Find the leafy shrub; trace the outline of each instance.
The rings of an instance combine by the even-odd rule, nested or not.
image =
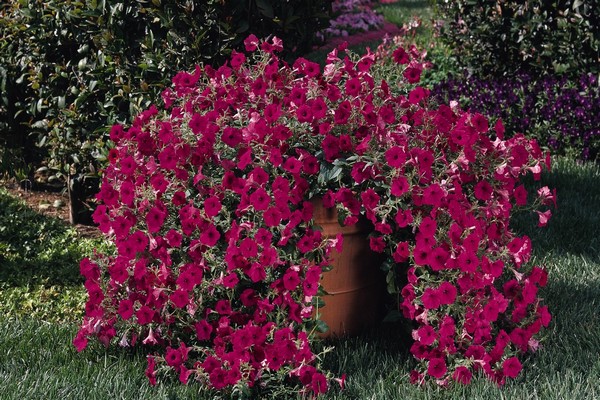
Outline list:
[[[333,0],[222,0],[222,20],[226,21],[237,35],[236,43],[239,43],[250,34],[266,38],[272,35],[276,36],[287,44],[281,55],[290,61],[299,55],[310,51],[317,40],[316,33],[328,25],[331,14],[331,4]]]
[[[435,9],[439,18],[445,21],[442,33],[448,44],[454,48],[462,65],[479,75],[491,75],[506,74],[523,69],[538,72],[564,72],[577,75],[586,72],[598,72],[600,64],[600,1],[596,0],[521,1],[511,0],[504,1],[488,0],[434,0]]]
[[[418,85],[423,66],[422,53],[389,41],[375,51],[358,57],[334,48],[324,69],[304,59],[286,65],[277,55],[283,44],[276,38],[262,42],[252,35],[245,41],[247,53],[233,53],[229,63],[216,69],[207,66],[175,76],[175,88],[164,91],[165,111],[153,106],[140,114],[129,128],[115,124],[110,135],[117,145],[111,152],[94,217],[100,228],[116,246],[113,252],[99,252],[79,264],[88,294],[85,318],[73,343],[80,352],[92,337],[107,345],[152,345],[146,374],[153,385],[163,373],[178,376],[181,381],[252,398],[260,391],[284,383],[307,394],[325,392],[330,382],[314,346],[319,306],[319,276],[328,267],[330,252],[343,249],[343,236],[325,237],[313,220],[314,199],[320,198],[324,207],[337,209],[342,225],[355,225],[362,216],[374,225],[369,240],[371,249],[385,256],[390,291],[400,298],[398,306],[405,317],[417,323],[411,352],[420,361],[411,378],[417,384],[428,378],[444,385],[453,382],[468,383],[476,370],[500,384],[517,376],[522,367],[517,355],[538,349],[539,331],[550,323],[550,315],[537,293],[548,281],[544,269],[530,266],[531,240],[510,230],[511,216],[534,199],[540,227],[546,225],[556,196],[545,186],[530,194],[520,180],[531,172],[537,180],[548,163],[536,142],[519,135],[504,141],[502,123],[490,124],[486,117],[444,105],[434,108],[427,102],[428,90]]]
[[[197,62],[220,63],[238,41],[235,35],[253,32],[265,36],[275,32],[291,40],[300,52],[310,45],[314,33],[327,18],[327,0],[277,2],[265,0],[211,0],[205,1],[169,0],[159,1],[89,0],[78,2],[63,0],[10,0],[0,6],[0,76],[2,91],[0,110],[1,145],[23,149],[21,155],[29,162],[48,157],[50,167],[65,175],[81,172],[94,172],[105,159],[109,147],[106,135],[109,126],[117,122],[125,122],[155,101],[177,71],[191,69]],[[34,154],[35,145],[44,150],[42,154]]]
[[[216,1],[210,1],[198,7],[192,7],[186,1],[172,1],[151,3],[111,0],[76,2],[59,0],[44,2],[33,0],[12,0],[2,6],[2,21],[0,27],[0,48],[2,52],[3,86],[6,90],[2,119],[9,129],[6,135],[13,135],[12,142],[25,147],[35,144],[49,152],[50,165],[64,175],[87,170],[106,154],[106,141],[103,135],[107,125],[119,121],[127,121],[130,115],[146,107],[164,87],[173,71],[188,67],[198,60],[206,60],[208,55],[222,55],[231,36],[218,25]]]
[[[510,132],[524,132],[529,137],[535,138],[554,153],[564,154],[585,160],[598,160],[600,148],[600,83],[597,76],[592,74],[585,74],[576,79],[570,79],[566,76],[558,77],[551,75],[540,77],[525,73],[521,73],[509,78],[504,77],[483,79],[468,76],[451,78],[434,86],[432,96],[443,102],[457,100],[465,107],[503,121]]]

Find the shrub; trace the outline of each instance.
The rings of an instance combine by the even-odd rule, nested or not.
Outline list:
[[[2,54],[3,86],[6,90],[2,118],[9,129],[5,134],[14,136],[10,141],[25,148],[34,143],[48,152],[50,166],[64,175],[90,170],[106,153],[106,139],[103,135],[107,126],[117,121],[126,122],[129,117],[147,106],[164,87],[165,77],[200,60],[208,60],[207,55],[223,55],[231,35],[218,26],[217,1],[210,1],[198,7],[190,7],[187,1],[172,1],[152,3],[113,1],[87,1],[83,3],[59,0],[44,2],[32,0],[24,1],[12,0],[2,6],[2,21],[0,27],[0,47]]]
[[[436,0],[434,3],[437,16],[446,22],[441,33],[448,44],[454,48],[462,65],[477,75],[494,75],[509,74],[519,70],[528,70],[537,73],[553,72],[577,75],[586,72],[598,72],[600,63],[600,2],[595,0],[523,1],[467,0]]]
[[[420,363],[411,378],[419,384],[426,378],[445,384],[470,381],[473,372],[480,370],[500,384],[517,375],[522,367],[517,355],[537,349],[538,332],[550,323],[550,315],[537,294],[547,281],[544,269],[530,266],[531,241],[510,231],[510,217],[530,201],[546,210],[538,212],[539,227],[546,225],[556,196],[546,187],[528,194],[520,179],[531,172],[537,180],[548,162],[535,142],[519,135],[504,141],[502,123],[490,125],[486,117],[449,106],[430,107],[427,90],[417,85],[423,68],[422,53],[387,42],[375,52],[358,57],[333,49],[322,72],[317,64],[301,59],[288,66],[276,56],[283,44],[276,38],[261,43],[253,35],[244,42],[250,55],[235,52],[228,63],[216,69],[207,66],[175,75],[174,88],[164,91],[165,111],[153,106],[139,115],[129,129],[117,124],[110,133],[117,146],[111,150],[94,218],[103,232],[115,243],[115,252],[100,252],[80,263],[88,295],[85,317],[73,344],[81,351],[92,337],[103,343],[129,346],[140,342],[153,348],[146,373],[152,384],[162,373],[176,375],[184,383],[195,381],[206,387],[249,396],[283,383],[315,395],[327,391],[329,374],[321,369],[322,356],[313,353],[319,306],[319,276],[328,266],[329,252],[343,248],[343,237],[324,237],[313,222],[313,199],[320,196],[324,206],[337,209],[341,224],[353,225],[363,216],[375,226],[369,240],[371,250],[384,254],[390,292],[401,296],[398,306],[406,318],[416,321],[411,350]]]
[[[117,122],[125,122],[155,101],[177,71],[190,69],[198,62],[219,64],[239,41],[238,35],[253,32],[262,36],[277,33],[293,42],[297,51],[304,51],[327,18],[327,0],[277,2],[265,0],[212,0],[200,2],[181,0],[146,1],[92,0],[77,2],[62,0],[11,0],[0,5],[0,79],[2,90],[0,110],[1,145],[22,149],[27,162],[48,158],[48,165],[63,175],[95,171],[105,160],[109,145],[107,139],[108,127]],[[33,153],[36,145],[43,150],[42,154]]]

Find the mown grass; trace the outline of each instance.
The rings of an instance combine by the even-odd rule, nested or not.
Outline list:
[[[41,215],[29,207],[21,200],[11,197],[6,189],[0,187],[0,315],[7,317],[18,317],[27,316],[49,321],[74,321],[82,316],[81,304],[85,297],[79,270],[78,264],[83,255],[89,254],[96,248],[108,245],[100,239],[85,239],[79,238],[76,230],[59,219]]]
[[[582,164],[566,159],[558,159],[552,173],[544,175],[542,183],[558,189],[558,208],[547,229],[537,229],[534,216],[527,214],[515,219],[515,230],[532,238],[534,251],[533,263],[545,265],[549,272],[549,284],[541,293],[553,314],[553,321],[547,330],[542,349],[525,360],[523,374],[500,389],[481,377],[468,387],[458,385],[447,389],[431,385],[417,387],[410,384],[408,377],[414,362],[407,350],[407,328],[401,325],[383,324],[364,336],[335,342],[335,350],[325,358],[326,366],[339,375],[347,374],[346,388],[342,391],[335,387],[323,398],[330,399],[559,399],[600,399],[600,268],[600,166],[593,164]],[[181,386],[177,381],[164,382],[152,388],[144,378],[145,356],[141,349],[106,349],[96,343],[79,355],[70,343],[78,327],[72,323],[47,322],[22,315],[18,317],[0,316],[0,399],[32,399],[45,398],[78,399],[206,399],[220,398],[218,394],[200,391],[198,385]],[[63,278],[71,286],[75,267],[62,263],[53,282],[59,287]],[[3,215],[0,225],[6,224]],[[0,265],[3,271],[5,265],[3,260]]]
[[[480,377],[467,387],[459,385],[446,389],[431,385],[417,387],[410,384],[408,377],[414,361],[407,350],[407,328],[401,325],[383,324],[364,336],[336,341],[334,351],[326,356],[325,365],[338,375],[347,374],[346,389],[333,388],[324,399],[541,399],[560,399],[583,400],[600,398],[600,178],[600,167],[595,164],[582,164],[563,158],[557,160],[553,172],[544,176],[542,183],[558,189],[558,207],[548,227],[538,230],[534,215],[523,215],[514,219],[514,229],[532,238],[534,253],[532,262],[546,266],[549,271],[549,284],[540,293],[553,314],[553,321],[548,329],[540,351],[526,359],[521,376],[499,388]],[[70,343],[77,330],[76,322],[82,314],[84,293],[77,265],[79,258],[99,246],[104,246],[103,242],[79,239],[74,230],[53,220],[40,216],[0,190],[0,399],[209,399],[222,398],[217,393],[200,391],[197,385],[182,386],[178,381],[164,382],[152,388],[144,377],[145,355],[141,349],[106,349],[95,343],[79,355]],[[429,13],[426,1],[407,0],[379,7],[389,21],[402,25],[414,14],[425,20]],[[434,81],[445,74],[444,47],[436,46],[431,53],[442,61],[442,66],[424,78]],[[360,52],[367,46],[376,49],[378,42],[364,44],[352,50]],[[316,61],[325,58],[326,52],[307,56]]]

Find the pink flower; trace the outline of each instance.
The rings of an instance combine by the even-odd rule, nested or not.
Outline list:
[[[393,255],[394,261],[401,263],[407,260],[410,254],[409,247],[407,242],[399,242],[397,246],[395,251]]]
[[[542,212],[535,210],[538,215],[538,227],[544,227],[547,225],[550,218],[552,214],[550,209],[544,212]]]
[[[522,364],[520,362],[517,357],[512,357],[505,360],[502,365],[502,370],[504,375],[509,377],[512,378],[516,378],[520,372],[522,368]]]
[[[255,51],[258,47],[259,41],[257,37],[254,34],[250,34],[244,41],[244,43],[246,51],[251,52]]]
[[[250,203],[256,210],[263,211],[267,209],[270,202],[270,198],[267,192],[263,188],[259,188],[253,192],[250,196]]]
[[[480,133],[487,133],[489,127],[487,118],[486,118],[482,115],[478,113],[477,113],[471,118],[471,122],[476,131]]]
[[[200,235],[200,242],[205,245],[210,247],[215,246],[215,245],[218,241],[219,240],[221,235],[213,224],[210,224],[206,230]]]
[[[429,345],[433,344],[437,337],[435,330],[430,325],[426,325],[421,327],[416,331],[416,340],[418,340],[421,344],[425,345]]]
[[[386,245],[383,238],[381,237],[376,237],[372,236],[368,239],[370,239],[370,247],[374,252],[381,253],[385,250],[386,246]]]
[[[170,295],[170,299],[173,304],[176,308],[184,308],[189,302],[189,294],[187,291],[179,289],[175,291]]]
[[[420,79],[422,70],[418,68],[414,67],[408,67],[403,73],[403,75],[409,83],[418,83]]]
[[[486,181],[480,181],[475,185],[474,190],[475,197],[479,200],[484,201],[489,201],[492,197],[493,193],[493,189],[491,185]]]
[[[288,290],[292,291],[296,289],[300,283],[300,279],[298,274],[296,271],[290,270],[283,276],[283,283],[286,290]]]
[[[154,319],[155,315],[155,311],[153,310],[149,307],[145,305],[143,305],[136,313],[137,322],[141,325],[146,325],[150,323]]]
[[[147,367],[145,373],[146,376],[149,380],[150,385],[155,386],[157,382],[156,380],[156,376],[155,371],[156,361],[154,357],[152,356],[147,356]]]
[[[404,176],[400,176],[400,177],[394,179],[391,186],[390,191],[392,195],[399,197],[407,193],[410,188],[408,181]]]
[[[435,271],[440,271],[447,267],[447,261],[450,255],[449,252],[442,247],[436,247],[429,253],[427,258],[427,262],[431,267]]]
[[[472,373],[467,367],[463,366],[458,366],[452,375],[452,379],[459,383],[466,385],[468,385],[471,381],[472,377]]]
[[[393,58],[396,63],[401,64],[408,64],[409,60],[409,56],[406,52],[402,47],[398,47],[393,53]]]
[[[130,299],[124,299],[119,302],[118,312],[121,317],[125,320],[129,319],[133,316],[134,312],[133,303]]]
[[[431,288],[427,288],[424,292],[421,299],[425,308],[431,310],[437,309],[441,304],[441,300],[440,293],[435,289]]]
[[[434,358],[429,361],[427,372],[430,376],[440,379],[443,378],[447,371],[447,367],[444,359],[440,358]]]
[[[195,328],[197,337],[199,341],[205,341],[210,339],[213,329],[213,327],[205,320],[201,320],[195,324]]]
[[[88,341],[86,334],[83,330],[80,330],[75,337],[72,342],[73,344],[76,348],[78,352],[82,351],[87,347]]]
[[[165,360],[168,365],[172,367],[179,367],[183,361],[183,359],[181,353],[178,349],[174,349],[170,347],[167,347],[166,351]]]
[[[453,304],[456,300],[457,293],[457,289],[452,283],[445,281],[439,286],[438,291],[439,296],[440,300],[440,304],[445,305]]]

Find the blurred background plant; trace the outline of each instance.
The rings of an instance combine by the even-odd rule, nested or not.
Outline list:
[[[595,73],[600,72],[600,1],[594,0],[521,1],[517,0],[432,0],[435,13],[444,22],[441,28],[441,39],[447,43],[460,55],[459,60],[460,65],[468,69],[471,74],[499,76],[509,74],[522,70],[538,73],[567,73],[575,77],[583,71]]]
[[[347,36],[358,33],[377,29],[381,27],[385,21],[384,16],[377,12],[373,7],[373,1],[369,0],[334,0],[332,6],[332,17],[327,28],[317,33],[317,35],[322,41],[330,37]]]

